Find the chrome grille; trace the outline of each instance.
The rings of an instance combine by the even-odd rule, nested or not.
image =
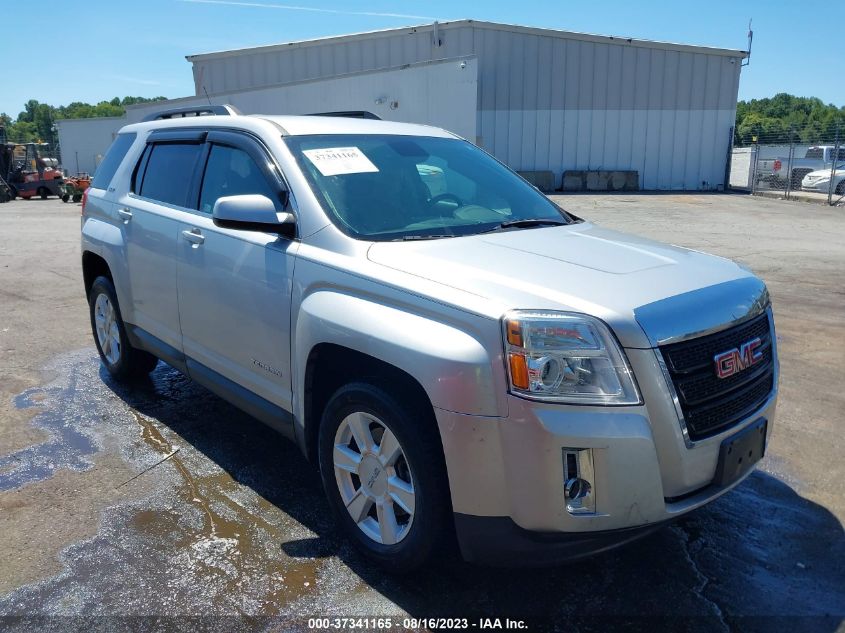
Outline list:
[[[686,341],[665,345],[659,348],[676,391],[691,441],[697,441],[724,431],[755,412],[767,399],[774,388],[774,357],[768,313],[763,314],[728,330]],[[739,348],[743,343],[758,337],[762,340],[759,350],[763,357],[756,364],[727,378],[721,379],[716,376],[714,361],[716,355],[734,348]]]

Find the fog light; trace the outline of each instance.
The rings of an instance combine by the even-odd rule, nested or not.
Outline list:
[[[595,479],[594,474],[592,449],[563,448],[564,493],[567,511],[571,514],[595,514],[595,493],[592,483]]]
[[[576,501],[589,495],[591,491],[591,485],[589,481],[579,478],[574,478],[567,481],[565,485],[565,493],[568,501]]]

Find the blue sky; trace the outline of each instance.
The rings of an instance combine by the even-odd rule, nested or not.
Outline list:
[[[0,89],[0,110],[15,117],[29,97],[55,105],[78,101],[94,102],[125,95],[181,97],[194,94],[191,67],[184,57],[189,54],[409,25],[438,20],[469,18],[557,29],[741,49],[746,47],[748,18],[753,18],[754,40],[751,65],[742,71],[740,98],[759,98],[782,92],[817,97],[840,106],[845,105],[845,85],[841,73],[841,50],[819,45],[832,43],[839,37],[836,25],[845,23],[845,9],[840,2],[812,5],[791,1],[690,0],[518,1],[427,0],[423,2],[376,0],[361,2],[333,0],[147,0],[141,2],[91,1],[49,3],[49,24],[63,28],[46,39],[34,37],[31,28],[6,28],[0,50],[3,60],[15,67]],[[22,12],[25,4],[16,3],[16,9],[5,8],[4,14]]]

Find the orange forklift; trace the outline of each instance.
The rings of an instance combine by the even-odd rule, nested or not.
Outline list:
[[[4,142],[0,147],[0,189],[7,189],[0,192],[0,196],[13,200],[18,196],[27,200],[37,195],[45,200],[48,196],[61,196],[63,180],[62,172],[58,168],[57,159],[42,157],[38,149],[48,147],[47,143],[18,143]]]

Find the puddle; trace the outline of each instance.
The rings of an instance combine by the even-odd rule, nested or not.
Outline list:
[[[10,490],[51,478],[60,469],[83,471],[93,467],[93,462],[88,458],[100,449],[91,430],[77,423],[91,413],[89,406],[74,396],[79,386],[80,371],[73,371],[68,374],[66,384],[54,384],[44,387],[36,387],[25,391],[13,399],[14,407],[20,410],[37,409],[31,423],[34,427],[46,431],[50,437],[45,441],[0,457],[0,491]]]
[[[114,484],[129,495],[141,483],[153,494],[105,509],[97,536],[69,547],[61,554],[66,568],[60,576],[19,589],[0,600],[0,613],[207,614],[278,614],[303,609],[337,591],[355,589],[361,581],[327,552],[336,550],[267,497],[303,495],[293,506],[306,517],[326,514],[315,475],[291,444],[161,363],[148,382],[132,388],[111,384],[93,354],[80,352],[56,362],[56,382],[21,393],[13,403],[20,409],[38,408],[32,424],[51,433],[48,441],[3,457],[0,463],[0,491],[47,479],[61,467],[81,471],[93,467],[92,456],[99,450],[117,450],[135,473],[128,481]],[[317,539],[328,554],[322,557],[290,557],[283,548],[286,542]],[[332,577],[328,590],[325,575]]]
[[[272,541],[283,542],[286,536],[258,515],[252,514],[227,495],[235,491],[237,484],[226,472],[200,477],[193,475],[169,440],[165,438],[153,419],[133,411],[135,419],[141,429],[140,436],[151,449],[166,457],[173,456],[171,462],[181,478],[179,493],[185,503],[192,505],[203,517],[201,529],[188,531],[179,525],[179,516],[171,512],[140,511],[133,519],[133,525],[142,532],[160,538],[175,537],[177,546],[187,558],[187,564],[203,565],[212,573],[219,573],[231,579],[227,591],[238,591],[243,578],[262,564],[276,586],[264,610],[274,611],[273,604],[286,604],[298,597],[310,586],[316,583],[316,565],[302,563],[294,570],[266,560],[265,544],[258,542],[253,532],[257,529],[265,531]],[[235,518],[228,518],[214,508],[220,507]],[[267,511],[272,509],[262,499],[258,505]]]

